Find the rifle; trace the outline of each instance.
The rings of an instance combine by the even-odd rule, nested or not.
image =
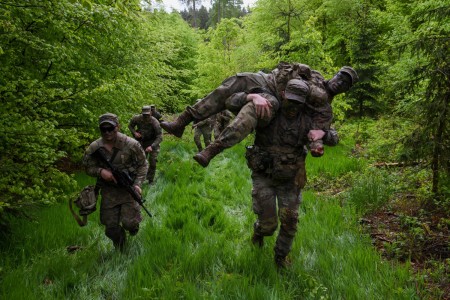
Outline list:
[[[125,171],[121,171],[114,167],[110,161],[106,157],[102,150],[99,149],[92,154],[95,158],[96,157],[105,163],[111,171],[113,175],[116,180],[118,185],[124,187],[126,190],[133,198],[145,211],[151,218],[152,214],[148,210],[143,204],[142,198],[136,191],[133,186],[133,181],[129,174]]]

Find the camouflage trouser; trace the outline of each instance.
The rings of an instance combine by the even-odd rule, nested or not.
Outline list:
[[[198,149],[198,151],[201,151],[203,149],[201,139],[202,136],[203,138],[205,146],[205,147],[209,145],[211,142],[212,128],[208,125],[209,126],[204,126],[196,127],[194,133],[194,141]]]
[[[279,107],[279,103],[277,99],[273,96],[269,94],[260,94],[272,104],[272,109],[271,117],[267,116],[263,118],[257,118],[256,114],[255,105],[251,102],[246,103],[240,110],[235,117],[231,122],[220,134],[216,139],[224,148],[228,148],[239,143],[253,131],[258,127],[262,127],[267,126],[275,115]],[[235,96],[231,96],[229,101],[236,102],[231,99]]]
[[[220,134],[225,128],[225,127],[229,125],[227,124],[226,126],[222,126],[222,124],[215,124],[214,127],[213,131],[214,133],[214,138],[217,139],[218,139],[218,138]]]
[[[241,103],[236,106],[233,106],[226,100],[235,93],[248,92],[253,89],[262,87],[267,89],[267,82],[263,75],[258,73],[240,73],[230,77],[223,81],[221,85],[196,104],[192,106],[187,107],[187,111],[190,112],[193,117],[198,120],[203,120],[226,109],[228,109],[236,114],[239,110],[246,102]]]
[[[291,249],[294,238],[297,230],[298,216],[298,209],[301,202],[301,189],[295,182],[294,177],[292,180],[276,181],[261,173],[253,172],[252,174],[253,188],[252,192],[253,210],[257,216],[257,220],[254,224],[254,231],[257,235],[264,236],[270,236],[275,232],[278,226],[278,218],[279,218],[281,224],[279,234],[277,238],[274,250],[276,255],[283,257],[287,256]],[[277,218],[277,205],[278,207],[278,216]]]
[[[156,172],[157,162],[158,162],[157,158],[159,154],[160,150],[159,147],[157,148],[152,150],[152,152],[145,152],[146,155],[149,163],[149,167],[147,173],[146,178],[151,184],[154,180],[154,179]],[[142,142],[142,146],[144,150],[149,146],[151,146],[151,142],[144,142],[146,141]]]
[[[150,183],[154,181],[154,178],[156,173],[157,161],[158,161],[157,158],[159,153],[159,149],[155,150],[154,150],[151,152],[146,153],[148,157],[149,165],[149,166],[146,178]]]
[[[139,224],[142,219],[140,212],[140,206],[125,189],[117,186],[112,186],[108,185],[101,188],[101,196],[102,198],[100,212],[100,220],[103,225],[105,225],[105,234],[112,240],[115,245],[118,245],[125,242],[125,233],[124,229],[130,232],[130,234],[135,235],[139,229]]]

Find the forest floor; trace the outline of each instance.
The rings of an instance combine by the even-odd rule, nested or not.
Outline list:
[[[361,223],[370,235],[375,246],[385,259],[403,262],[409,262],[417,279],[417,293],[425,299],[432,299],[425,296],[419,285],[423,286],[438,298],[431,298],[446,300],[450,299],[450,236],[449,232],[450,224],[448,217],[442,210],[425,210],[419,205],[413,206],[419,201],[413,201],[413,195],[401,195],[383,208],[361,219]]]

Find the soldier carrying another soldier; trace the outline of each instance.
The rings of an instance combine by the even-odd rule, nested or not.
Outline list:
[[[334,96],[347,91],[358,81],[358,75],[353,68],[346,66],[341,68],[330,80],[326,80],[319,72],[310,69],[307,65],[295,63],[291,64],[280,63],[278,67],[268,74],[260,72],[256,73],[240,73],[227,79],[217,88],[193,106],[188,106],[174,122],[161,122],[161,127],[170,133],[178,137],[182,136],[185,128],[190,122],[202,120],[227,108],[235,114],[240,114],[240,118],[236,117],[230,125],[222,133],[228,136],[226,144],[222,143],[220,137],[199,153],[194,156],[195,160],[204,167],[208,165],[211,159],[223,150],[236,144],[253,131],[257,126],[262,127],[268,125],[279,108],[282,100],[281,93],[290,79],[302,79],[310,88],[310,93],[307,97],[305,107],[309,108],[308,112],[311,116],[313,123],[312,129],[328,130],[333,117],[331,105]],[[310,144],[310,149],[313,156],[323,156],[323,148],[320,142]],[[240,93],[246,94],[248,97],[239,97],[240,101],[230,101],[236,98],[235,95]],[[262,97],[257,93],[265,93],[274,96],[267,99]],[[232,130],[240,132],[233,134]],[[232,141],[232,137],[237,138]],[[242,113],[244,109],[246,113]]]
[[[285,268],[290,263],[287,257],[291,250],[294,238],[297,231],[298,217],[298,211],[301,201],[301,191],[306,183],[305,159],[308,152],[305,146],[311,141],[322,139],[325,144],[332,146],[338,143],[337,133],[333,130],[325,131],[312,129],[312,121],[307,112],[306,99],[310,93],[310,89],[304,81],[296,79],[291,79],[282,93],[281,108],[268,126],[257,127],[254,145],[247,148],[246,156],[248,165],[252,172],[252,179],[253,187],[252,192],[253,210],[257,217],[251,242],[260,247],[264,246],[264,236],[271,236],[277,230],[279,218],[280,227],[274,250],[274,260],[277,268]],[[267,94],[260,94],[264,97],[274,97]]]

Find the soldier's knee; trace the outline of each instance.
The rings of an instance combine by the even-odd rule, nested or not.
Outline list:
[[[136,235],[139,229],[139,222],[136,220],[124,220],[122,223],[124,229],[128,231],[129,231],[130,235]]]
[[[298,211],[293,209],[285,208],[283,208],[279,211],[281,226],[284,230],[286,232],[294,236],[297,230],[298,218]]]
[[[278,222],[276,216],[275,218],[271,218],[266,220],[261,220],[259,221],[260,231],[264,236],[271,236],[276,230],[278,226]]]

